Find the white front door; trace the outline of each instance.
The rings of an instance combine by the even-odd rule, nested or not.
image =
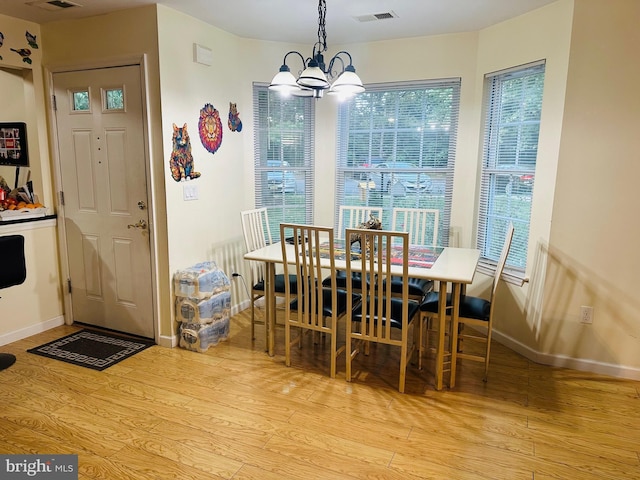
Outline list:
[[[94,325],[150,338],[154,337],[150,240],[144,138],[140,66],[124,66],[52,74],[56,108],[55,113],[64,204],[64,217],[71,288],[71,299],[74,321]]]

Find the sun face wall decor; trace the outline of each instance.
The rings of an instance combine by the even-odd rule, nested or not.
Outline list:
[[[203,108],[200,111],[200,116],[198,124],[199,133],[201,141],[206,150],[213,154],[217,151],[221,144],[223,133],[222,124],[218,110],[211,104],[205,104]]]

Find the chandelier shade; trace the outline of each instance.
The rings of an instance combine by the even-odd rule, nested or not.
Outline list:
[[[296,51],[286,53],[282,65],[270,84],[268,89],[297,96],[311,96],[315,98],[322,98],[325,91],[346,96],[364,92],[365,89],[361,80],[353,67],[351,55],[345,51],[340,51],[330,59],[327,67],[324,61],[323,53],[327,50],[325,25],[326,7],[326,0],[319,0],[318,10],[319,14],[318,42],[314,45],[312,56],[306,59],[302,54]],[[296,80],[287,63],[287,57],[292,54],[299,56],[302,62],[303,69]]]
[[[351,94],[356,94],[364,92],[365,90],[361,80],[355,72],[355,69],[351,66],[347,66],[343,72],[330,87],[330,93]]]
[[[282,92],[291,92],[295,90],[299,89],[296,79],[290,71],[289,66],[283,65],[278,73],[274,77],[269,87],[270,89]]]

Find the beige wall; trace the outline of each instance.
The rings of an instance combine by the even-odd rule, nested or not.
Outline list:
[[[0,236],[9,235],[22,235],[25,240],[24,250],[27,275],[25,283],[0,290],[0,345],[12,342],[54,327],[63,324],[63,312],[61,286],[58,263],[55,219],[10,225],[0,225]]]
[[[169,270],[170,274],[199,262],[212,259],[231,277],[232,270],[244,269],[242,256],[244,252],[239,213],[245,203],[245,189],[251,189],[252,184],[247,181],[243,162],[247,139],[252,139],[251,119],[252,115],[251,82],[243,73],[242,63],[248,60],[241,55],[241,39],[172,9],[158,6],[158,22],[162,115],[162,135],[164,154],[162,161],[166,186],[166,207],[168,220]],[[187,124],[195,170],[202,174],[199,178],[177,183],[171,176],[169,162],[172,146],[173,124],[180,126]],[[218,111],[222,126],[222,143],[215,153],[208,152],[201,142],[198,130],[200,111],[206,104],[211,104]],[[243,125],[242,132],[232,132],[227,125],[230,102],[236,103]],[[194,61],[194,43],[212,50],[212,65],[205,65]],[[197,188],[198,200],[184,200],[185,187]],[[234,281],[233,304],[237,303],[246,295]],[[163,323],[163,332],[167,332],[175,326],[171,323]]]
[[[41,64],[43,45],[39,25],[10,17],[0,15],[0,29],[5,37],[3,45],[0,49],[0,96],[2,103],[0,110],[0,121],[4,122],[11,121],[26,122],[27,131],[30,167],[20,169],[19,185],[29,179],[33,182],[34,188],[42,203],[53,208],[53,198],[49,179],[51,174],[50,169],[46,120],[46,113],[40,106],[44,101],[43,81]],[[0,167],[0,175],[4,177],[10,186],[15,185],[15,167]],[[31,64],[25,62],[17,53],[10,51],[11,48],[18,49],[27,48],[31,49]],[[38,48],[29,47],[25,37],[25,30],[36,36]]]
[[[152,250],[155,255],[154,267],[156,290],[155,300],[158,324],[169,325],[172,308],[169,303],[170,291],[167,255],[166,231],[167,217],[165,205],[161,120],[157,22],[155,5],[74,21],[56,22],[42,25],[42,34],[47,47],[44,52],[43,63],[48,72],[64,69],[76,69],[102,65],[106,63],[114,64],[141,59],[144,55],[146,62],[146,96],[148,100],[147,118],[149,137],[148,151],[149,157],[148,180],[152,202],[151,214]]]
[[[0,30],[4,35],[3,45],[0,49],[0,122],[26,122],[30,167],[20,169],[19,185],[28,179],[33,180],[34,190],[39,198],[52,212],[55,206],[53,202],[46,122],[44,108],[44,93],[41,69],[41,57],[43,46],[39,25],[0,15]],[[0,235],[24,235],[27,277],[24,283],[0,291],[0,345],[34,334],[63,323],[63,311],[60,276],[58,265],[55,219],[28,225],[4,225],[0,221]],[[14,186],[16,169],[12,167],[0,167],[0,173],[10,186]],[[11,49],[30,48],[32,64],[28,64]],[[25,35],[25,30],[36,36],[39,49],[28,47]]]
[[[548,244],[539,248],[548,270],[544,290],[544,304],[539,349],[546,354],[586,359],[610,367],[606,372],[617,375],[624,366],[633,369],[640,379],[640,302],[638,298],[640,257],[637,238],[640,228],[636,212],[638,183],[640,176],[640,95],[640,64],[638,60],[640,4],[637,0],[576,0],[571,41],[571,56],[568,66],[567,92],[551,230]],[[594,306],[593,325],[580,325],[578,318],[581,305]]]
[[[543,300],[541,289],[546,281],[544,263],[539,260],[542,246],[548,244],[551,224],[562,127],[569,55],[573,1],[560,1],[517,18],[486,29],[481,32],[478,54],[478,67],[475,86],[477,97],[481,101],[484,84],[483,77],[489,73],[545,59],[545,79],[535,185],[532,204],[527,271],[529,282],[520,287],[501,285],[495,321],[495,329],[502,340],[521,347],[528,354],[538,351],[543,320],[542,316]],[[490,289],[489,278],[482,279],[482,289]],[[480,159],[481,149],[476,154]],[[480,117],[478,125],[483,123]]]
[[[418,79],[462,77],[462,91],[452,223],[462,246],[474,246],[481,143],[483,76],[488,73],[542,59],[546,60],[545,88],[527,271],[530,281],[523,286],[501,286],[496,328],[498,339],[536,360],[634,377],[640,369],[636,291],[635,269],[638,257],[633,244],[632,197],[638,172],[638,97],[635,93],[640,73],[632,46],[640,44],[633,20],[639,17],[637,0],[561,0],[538,10],[478,32],[338,46],[349,50],[360,75],[369,83]],[[311,45],[293,45],[242,39],[162,6],[78,21],[42,26],[46,47],[45,64],[74,63],[141,53],[149,55],[149,92],[157,223],[167,227],[158,234],[158,281],[161,334],[170,338],[174,330],[170,281],[173,272],[201,260],[216,260],[226,272],[244,271],[239,211],[253,206],[253,126],[252,81],[268,83],[280,65],[284,53],[293,48],[306,54]],[[328,98],[317,102],[315,223],[332,224],[334,204],[325,200],[334,197],[336,103]],[[172,123],[188,125],[196,168],[203,176],[193,182],[200,196],[196,201],[183,201],[183,185],[169,177]],[[206,102],[218,108],[223,126],[223,144],[213,156],[202,147],[197,132],[198,112]],[[244,128],[242,133],[231,133],[226,125],[229,102],[237,102]],[[212,67],[193,62],[193,43],[212,48]],[[584,326],[577,321],[580,305],[595,306],[594,325]],[[479,273],[471,292],[480,294],[487,290],[488,278]],[[234,281],[234,304],[246,300],[245,290]],[[621,224],[629,235],[610,235]],[[91,33],[92,43],[80,40]]]

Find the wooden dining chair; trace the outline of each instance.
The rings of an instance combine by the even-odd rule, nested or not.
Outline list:
[[[514,224],[510,223],[507,229],[503,246],[495,271],[489,300],[477,297],[462,294],[459,301],[459,313],[457,321],[451,323],[451,315],[447,315],[447,322],[450,326],[451,338],[451,376],[455,378],[456,361],[458,358],[484,362],[484,372],[483,381],[487,382],[490,354],[494,309],[497,289],[509,252],[514,232]],[[421,368],[421,363],[424,350],[429,344],[428,332],[434,331],[433,327],[435,323],[434,318],[438,315],[439,297],[438,292],[431,292],[420,305],[420,331],[418,336],[419,352],[419,368]],[[464,352],[464,345],[467,340],[474,342],[479,342],[485,346],[481,354]],[[447,293],[447,309],[451,311],[452,301],[452,295]],[[470,325],[473,329],[465,329]]]
[[[392,230],[406,232],[409,234],[409,242],[413,245],[420,245],[436,248],[438,241],[439,217],[440,213],[439,209],[406,208],[401,208],[395,207],[392,212]],[[429,292],[433,291],[434,287],[434,282],[430,280],[413,278],[411,276],[408,283],[409,293],[409,298],[419,301],[422,301]],[[401,280],[397,278],[392,278],[392,290],[394,294],[400,293],[401,285]]]
[[[349,237],[344,235],[347,228],[358,228],[360,224],[367,222],[372,215],[382,221],[382,207],[360,206],[339,206],[338,225],[336,232],[336,238],[341,239],[347,238]]]
[[[294,299],[291,284],[285,284],[285,365],[291,366],[291,346],[296,345],[302,349],[304,334],[309,332],[316,333],[324,340],[325,335],[330,335],[330,376],[335,379],[337,358],[345,350],[345,346],[337,347],[338,320],[346,314],[348,293],[338,288],[322,285],[323,274],[328,270],[330,279],[336,284],[335,252],[334,247],[334,228],[328,227],[281,223],[280,228],[281,238],[291,237],[304,240],[295,242],[291,245],[282,241],[282,252],[284,267],[284,274],[296,277],[297,294]],[[359,295],[353,293],[349,303],[357,302]],[[292,339],[294,328],[298,334]]]
[[[436,209],[410,208],[403,208],[395,207],[392,212],[392,230],[408,232],[410,236],[410,243],[413,245],[421,245],[435,247],[438,245],[439,221],[440,210]]]
[[[382,221],[382,207],[356,206],[339,206],[338,225],[335,235],[336,239],[342,240],[350,238],[344,234],[347,228],[357,228],[362,224],[368,221],[372,216]],[[338,270],[336,280],[338,288],[346,288],[347,280],[346,272]],[[361,276],[359,272],[354,272],[350,280],[354,283],[355,291],[359,291],[361,287]],[[331,278],[325,278],[324,282],[325,286],[331,283]]]
[[[241,212],[241,217],[245,246],[248,252],[256,250],[272,243],[272,239],[268,216],[268,212],[266,208],[260,208],[256,209],[246,210]],[[259,262],[249,261],[250,273],[250,278],[251,290],[250,294],[251,310],[251,338],[255,340],[255,324],[265,324],[265,339],[268,333],[265,321],[257,321],[255,311],[256,305],[256,301],[265,295],[265,274],[266,268],[264,262]],[[276,274],[275,279],[274,288],[276,297],[284,298],[285,294],[285,276],[282,274]],[[293,291],[295,292],[295,278],[291,277],[289,282],[294,282],[294,287]]]
[[[353,376],[353,361],[361,351],[366,353],[369,344],[384,344],[400,348],[399,390],[402,394],[405,389],[406,369],[415,347],[413,340],[414,321],[419,311],[419,303],[408,298],[408,255],[409,233],[378,230],[346,229],[347,238],[352,233],[361,235],[361,249],[353,250],[347,241],[346,248],[346,258],[353,260],[347,263],[347,277],[354,273],[353,261],[359,259],[360,270],[364,278],[370,278],[369,282],[362,282],[361,301],[356,304],[352,299],[353,285],[347,282],[347,310],[346,343],[347,349],[346,362],[346,380],[350,382]],[[402,279],[400,296],[392,294],[391,276]],[[396,271],[392,273],[393,250],[400,247],[400,265],[396,265]]]

